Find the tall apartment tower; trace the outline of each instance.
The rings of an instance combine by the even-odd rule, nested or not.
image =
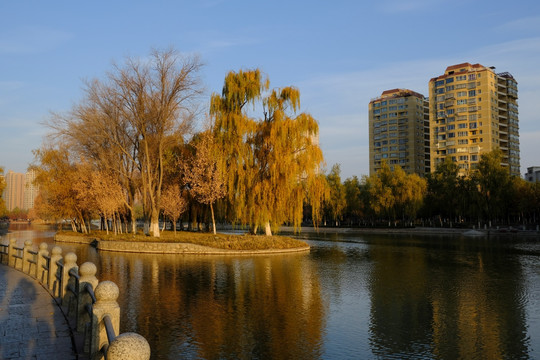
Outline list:
[[[24,201],[23,209],[28,210],[34,208],[34,201],[37,196],[39,191],[39,187],[34,184],[36,174],[34,170],[29,170],[25,175]]]
[[[23,209],[24,205],[24,189],[25,179],[24,174],[20,173],[16,173],[10,170],[5,176],[6,186],[4,193],[4,198],[7,210],[10,211],[14,210],[16,208]]]
[[[458,165],[462,176],[477,167],[481,154],[500,148],[503,154],[503,166],[508,166],[511,175],[520,175],[519,131],[517,97],[517,83],[510,73],[495,73],[494,67],[486,67],[479,64],[462,63],[448,67],[443,75],[433,78],[429,82],[429,110],[431,149],[431,172],[448,156]]]
[[[423,95],[408,89],[393,89],[384,91],[380,97],[371,100],[369,104],[369,140],[370,162],[370,175],[375,174],[381,167],[382,162],[386,161],[393,171],[395,165],[399,165],[407,174],[415,173],[422,176],[430,172],[429,143],[429,124],[428,101]]]

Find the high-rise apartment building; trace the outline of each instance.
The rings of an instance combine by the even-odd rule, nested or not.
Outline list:
[[[38,194],[39,188],[34,182],[36,174],[34,170],[31,170],[25,174],[24,200],[23,209],[28,210],[34,208],[34,201]]]
[[[393,89],[384,91],[380,97],[371,100],[369,104],[369,140],[370,162],[370,175],[375,174],[381,167],[382,162],[386,161],[392,170],[397,164],[407,173],[414,173],[423,176],[430,171],[429,146],[429,125],[428,104],[427,100],[423,95],[408,89]]]
[[[25,179],[24,174],[20,173],[16,173],[10,170],[5,176],[6,186],[4,193],[4,199],[7,211],[11,211],[16,208],[23,209],[24,205],[24,189]]]
[[[508,166],[511,175],[520,175],[519,131],[517,97],[517,83],[510,73],[495,73],[494,67],[486,67],[479,64],[462,63],[448,67],[443,75],[433,78],[429,82],[429,107],[431,172],[448,156],[457,163],[461,174],[465,175],[477,166],[481,154],[500,148],[503,154],[503,166]]]

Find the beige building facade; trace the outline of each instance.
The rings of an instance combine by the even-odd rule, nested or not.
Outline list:
[[[517,82],[510,73],[496,73],[493,67],[488,67],[478,64],[463,63],[447,67],[443,75],[433,78],[429,82],[429,111],[431,172],[448,156],[458,165],[461,175],[466,175],[476,168],[482,154],[500,148],[503,154],[503,165],[508,167],[511,175],[520,175],[519,124],[517,98],[518,100]]]
[[[24,195],[25,175],[21,173],[16,173],[10,170],[5,176],[6,186],[4,190],[4,196],[3,196],[7,210],[10,211],[14,210],[16,208],[23,209],[24,205]]]
[[[381,96],[371,100],[369,104],[369,141],[370,163],[370,175],[375,174],[381,167],[381,165],[385,160],[392,170],[398,165],[408,174],[415,173],[422,176],[430,172],[429,144],[429,119],[427,99],[421,94],[408,89],[394,89],[384,91]]]

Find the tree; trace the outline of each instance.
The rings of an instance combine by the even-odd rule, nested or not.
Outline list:
[[[187,209],[187,201],[183,196],[181,188],[178,184],[174,184],[169,186],[165,188],[161,201],[161,205],[164,215],[168,217],[173,223],[173,227],[175,236],[176,236],[176,223],[181,214]]]
[[[321,199],[316,197],[324,192],[320,189],[324,184],[319,177],[319,170],[323,160],[322,152],[317,143],[318,125],[314,118],[305,113],[296,114],[300,104],[300,92],[294,86],[269,91],[269,80],[263,77],[259,70],[247,71],[231,72],[226,76],[222,94],[213,94],[211,98],[210,115],[215,117],[214,135],[221,151],[229,206],[229,215],[232,221],[250,225],[253,233],[260,226],[265,226],[265,233],[269,235],[286,221],[293,223],[296,229],[301,224],[304,201],[309,202],[317,214],[320,210]],[[262,107],[262,119],[252,118],[245,107],[250,105]]]
[[[202,91],[198,74],[201,64],[197,57],[181,57],[173,50],[153,51],[149,61],[128,58],[124,66],[116,66],[104,81],[95,80],[87,84],[85,91],[87,97],[66,116],[55,116],[49,124],[59,135],[68,139],[72,148],[94,162],[96,168],[114,174],[118,181],[126,190],[125,205],[130,209],[133,226],[135,222],[134,215],[134,200],[137,193],[141,194],[148,231],[155,236],[159,236],[159,220],[160,202],[164,176],[164,162],[166,150],[179,142],[190,130],[197,108],[197,100]]]
[[[437,167],[434,173],[428,174],[427,179],[427,189],[426,202],[429,209],[430,213],[439,215],[439,217],[448,217],[453,218],[456,214],[457,216],[459,196],[459,169],[457,165],[450,157],[446,157],[444,162],[440,163]]]
[[[116,223],[116,214],[124,202],[125,197],[123,189],[113,176],[103,171],[95,171],[91,173],[90,188],[89,193],[93,200],[97,209],[103,217],[105,221],[105,226],[107,234],[109,233],[108,219],[111,218],[112,222]],[[117,226],[115,226],[115,235],[117,231]]]
[[[340,164],[334,164],[329,174],[326,176],[328,185],[330,190],[330,194],[327,203],[327,209],[330,216],[337,227],[347,204],[346,199],[346,194],[345,189],[341,181],[340,170]]]
[[[194,139],[194,144],[195,152],[185,165],[186,169],[184,172],[186,181],[196,200],[200,203],[210,206],[213,229],[213,233],[216,234],[215,218],[213,204],[226,195],[226,190],[224,182],[224,176],[222,168],[223,164],[219,159],[219,153],[217,150],[216,145],[211,132],[205,130],[198,138]]]
[[[358,221],[363,214],[363,209],[364,211],[361,195],[361,186],[357,176],[355,176],[346,179],[343,184],[344,188],[346,203],[345,213],[347,218],[349,219],[349,224],[351,225],[353,221]]]
[[[508,190],[511,184],[511,179],[508,168],[501,165],[502,161],[502,152],[499,148],[481,156],[478,166],[472,176],[477,186],[480,196],[483,213],[486,218],[490,222],[503,213],[504,209],[506,205],[505,201],[505,194]]]
[[[407,174],[402,170],[400,166],[394,166],[393,172],[386,162],[383,162],[381,168],[375,175],[371,176],[366,180],[366,184],[370,197],[370,205],[376,214],[384,216],[390,220],[395,220],[399,218],[403,220],[410,219],[414,219],[423,202],[427,185],[426,180],[415,174]]]
[[[72,154],[64,143],[59,143],[55,146],[44,146],[40,149],[34,151],[34,155],[39,166],[31,166],[36,172],[36,181],[39,185],[40,189],[40,200],[35,204],[37,215],[46,220],[49,219],[53,220],[70,219],[74,231],[78,230],[76,226],[84,223],[84,214],[86,210],[83,204],[77,200],[81,197],[78,196],[77,189],[72,185],[77,183],[83,174],[79,171],[72,158]]]

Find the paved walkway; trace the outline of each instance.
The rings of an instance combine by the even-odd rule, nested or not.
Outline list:
[[[0,359],[77,359],[77,355],[73,350],[72,334],[64,316],[51,295],[36,281],[23,273],[4,264],[0,264]]]

